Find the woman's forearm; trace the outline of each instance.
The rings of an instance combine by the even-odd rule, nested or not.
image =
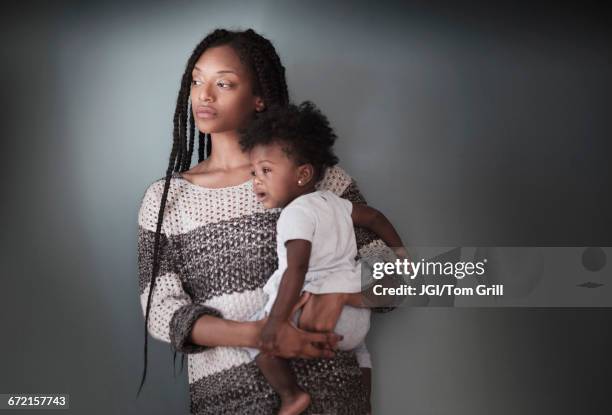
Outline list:
[[[194,322],[191,334],[191,342],[197,345],[207,346],[248,347],[257,347],[259,340],[259,336],[262,326],[262,321],[246,322],[241,322],[224,319],[208,315],[204,315]]]

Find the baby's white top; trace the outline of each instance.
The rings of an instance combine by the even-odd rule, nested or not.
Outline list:
[[[352,218],[352,203],[327,190],[319,190],[297,197],[282,210],[277,223],[277,242],[278,268],[272,275],[264,287],[264,291],[269,297],[264,311],[270,311],[276,297],[282,276],[287,267],[287,252],[285,244],[288,240],[299,239],[311,241],[311,253],[303,290],[317,294],[330,293],[352,293],[361,291],[361,266],[356,260],[357,248]]]

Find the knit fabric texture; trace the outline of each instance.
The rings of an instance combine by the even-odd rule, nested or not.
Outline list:
[[[209,347],[192,344],[189,340],[194,322],[202,315],[210,315],[237,321],[244,321],[264,305],[266,299],[262,288],[277,266],[276,245],[276,222],[281,209],[266,209],[257,201],[250,181],[234,186],[219,188],[207,188],[190,183],[178,173],[172,174],[162,227],[159,271],[151,301],[148,330],[152,337],[171,344],[174,349],[187,355],[192,414],[272,414],[278,411],[280,400],[244,349],[232,347]],[[357,359],[352,351],[338,351],[334,359],[291,359],[291,366],[300,385],[312,395],[312,402],[306,414],[346,414],[357,415],[366,413],[365,392]],[[144,314],[150,287],[156,224],[164,185],[162,178],[152,183],[145,192],[138,215],[138,269],[141,306]],[[355,203],[366,203],[354,181],[341,167],[328,168],[317,188],[329,190]],[[365,229],[355,228],[357,244],[360,255],[387,248],[382,241]]]

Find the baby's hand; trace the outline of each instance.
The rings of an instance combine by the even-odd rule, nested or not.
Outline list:
[[[403,247],[391,247],[392,251],[401,259],[406,259],[410,260],[410,257],[406,248],[402,246]]]

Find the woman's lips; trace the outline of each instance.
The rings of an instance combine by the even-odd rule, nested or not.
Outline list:
[[[209,119],[213,118],[217,116],[217,112],[211,107],[205,106],[200,106],[196,108],[196,116],[199,118],[205,119]]]

